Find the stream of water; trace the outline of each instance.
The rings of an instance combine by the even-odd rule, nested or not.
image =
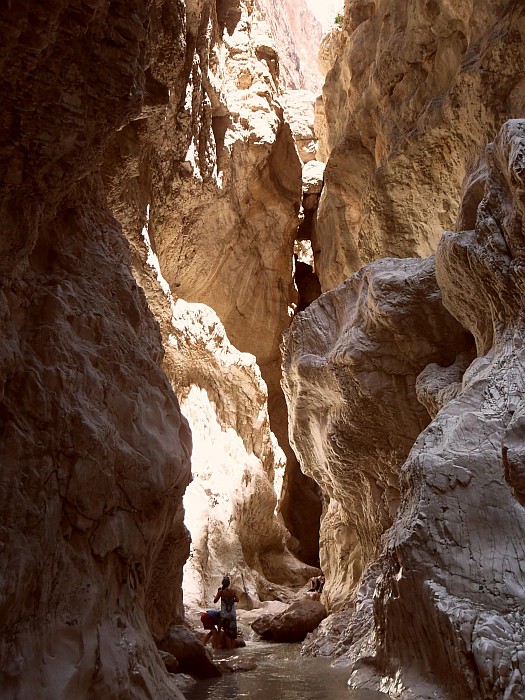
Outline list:
[[[190,690],[184,689],[186,700],[236,700],[245,698],[251,700],[383,700],[388,697],[381,693],[363,690],[357,691],[348,689],[347,683],[350,673],[346,668],[330,668],[330,659],[305,657],[300,656],[301,644],[280,644],[258,641],[248,641],[246,647],[232,652],[215,652],[216,659],[237,659],[241,662],[253,661],[258,665],[254,670],[227,673],[218,678],[197,682]]]

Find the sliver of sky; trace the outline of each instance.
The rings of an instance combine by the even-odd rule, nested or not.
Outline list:
[[[343,12],[344,0],[306,0],[309,7],[312,12],[321,24],[324,32],[328,31],[333,26],[336,15]]]

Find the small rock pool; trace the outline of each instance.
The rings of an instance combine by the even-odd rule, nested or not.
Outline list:
[[[191,688],[184,688],[183,692],[187,700],[233,700],[245,698],[251,700],[383,700],[389,696],[380,693],[362,690],[358,691],[348,689],[347,683],[350,673],[348,668],[330,668],[330,659],[302,657],[300,653],[301,644],[282,644],[259,641],[248,641],[246,647],[232,652],[214,652],[215,660],[226,659],[250,666],[251,662],[258,664],[254,670],[228,673],[221,677],[195,683]]]

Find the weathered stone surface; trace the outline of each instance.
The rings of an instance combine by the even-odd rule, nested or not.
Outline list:
[[[211,654],[207,648],[201,643],[191,631],[182,625],[170,625],[164,638],[158,642],[159,649],[168,653],[177,659],[179,672],[191,675],[196,678],[201,679],[216,677],[221,675],[220,669],[212,660]]]
[[[306,597],[293,603],[283,612],[274,616],[266,614],[256,619],[250,627],[263,639],[278,642],[298,642],[303,641],[307,634],[313,631],[327,615],[326,609],[323,604]]]
[[[185,569],[185,604],[202,607],[211,603],[225,572],[229,572],[234,587],[239,591],[242,606],[251,607],[272,596],[269,584],[303,584],[313,573],[313,569],[294,559],[286,547],[288,534],[275,513],[285,465],[284,456],[271,432],[267,408],[267,391],[254,357],[238,351],[229,343],[224,328],[214,312],[206,306],[178,301],[174,304],[171,329],[166,348],[166,371],[179,391],[182,409],[190,424],[193,436],[193,480],[185,494],[186,523],[192,535],[191,554]]]
[[[274,471],[282,483],[282,453],[272,442],[266,413],[269,408],[271,427],[292,466],[296,461],[288,442],[286,408],[280,385],[279,342],[297,296],[292,279],[292,254],[301,196],[301,167],[289,128],[285,124],[279,103],[275,46],[265,23],[256,16],[250,3],[238,3],[235,23],[223,35],[214,24],[213,3],[207,2],[193,9],[184,76],[188,81],[185,101],[172,99],[166,110],[140,125],[132,124],[117,135],[104,170],[112,204],[134,251],[134,271],[162,328],[166,350],[165,365],[173,385],[192,418],[199,456],[193,470],[203,478],[212,471],[213,457],[204,455],[205,441],[212,434],[222,467],[214,472],[215,492],[223,494],[228,504],[222,514],[203,483],[198,507],[189,516],[195,545],[190,565],[196,578],[187,602],[208,605],[225,571],[257,569],[246,577],[246,596],[255,603],[268,587],[267,573],[273,581],[283,581],[285,567],[292,567],[292,579],[308,577],[283,549],[282,536],[304,560],[317,564],[318,520],[297,531],[301,541],[289,536],[275,518]],[[183,312],[185,328],[172,325],[174,299],[210,304],[220,318],[195,305],[195,314],[204,327],[191,320],[192,310]],[[285,481],[284,504],[289,500],[288,492],[303,485],[292,468]],[[211,548],[215,556],[207,558],[207,526],[218,533]],[[263,388],[259,369],[252,357],[247,361],[236,349],[254,354],[267,386]],[[144,270],[146,259],[156,263],[156,272]],[[280,563],[272,555],[267,565],[268,553],[280,550]],[[150,245],[147,251],[141,233],[144,226]],[[246,485],[243,474],[253,471],[253,481]],[[204,424],[198,412],[210,417],[210,428]],[[213,506],[208,520],[203,503]],[[249,506],[252,510],[250,517],[239,517]],[[190,492],[200,490],[196,477]],[[234,529],[240,526],[242,546]],[[254,493],[256,483],[260,489],[259,501]],[[201,554],[208,565],[199,565]]]
[[[417,436],[430,420],[428,413],[416,399],[415,378],[431,362],[447,365],[470,344],[469,336],[443,306],[434,273],[434,259],[424,261],[387,259],[372,263],[334,290],[323,295],[295,318],[283,343],[283,385],[289,406],[292,442],[305,473],[313,477],[322,488],[324,501],[320,540],[321,567],[327,576],[326,595],[330,608],[336,608],[347,602],[361,576],[363,569],[379,552],[381,535],[391,523],[399,503],[398,482],[399,468]]]
[[[280,101],[283,106],[285,119],[290,126],[297,149],[302,162],[306,163],[316,158],[317,139],[314,133],[314,112],[315,94],[305,90],[294,90],[288,89],[283,91],[280,97]]]
[[[391,2],[387,0],[353,0],[347,3],[342,30],[323,42],[322,61],[327,74],[323,91],[323,103],[316,108],[316,132],[319,139],[318,159],[327,161],[325,184],[318,215],[317,268],[323,290],[332,288],[367,262],[384,256],[426,256],[433,252],[444,229],[454,229],[465,177],[478,170],[486,143],[494,138],[504,118],[521,116],[525,111],[524,94],[525,29],[523,4],[497,0],[445,2]],[[338,44],[335,57],[330,42]],[[477,206],[479,198],[468,207]]]
[[[525,214],[522,192],[525,167],[525,120],[505,123],[496,141],[488,148],[488,175],[486,193],[479,207],[475,230],[445,234],[436,253],[436,270],[444,304],[475,337],[478,356],[464,372],[459,392],[454,369],[449,378],[455,391],[427,428],[419,435],[401,472],[401,505],[392,527],[385,534],[384,549],[377,562],[365,574],[354,612],[339,642],[339,650],[353,665],[351,687],[380,687],[400,698],[445,698],[451,700],[525,697],[525,675],[521,660],[523,656],[525,574],[523,567],[525,533],[520,466],[523,452],[523,394],[525,387],[523,340],[523,218]],[[328,627],[325,641],[320,630],[312,645],[313,652],[333,648]]]
[[[323,183],[325,164],[316,160],[311,160],[303,166],[302,175],[303,194],[307,195],[318,194],[321,192]]]
[[[132,275],[129,249],[107,204],[98,169],[111,135],[144,112],[149,114],[169,98],[160,78],[176,79],[177,45],[185,47],[184,27],[177,3],[134,0],[125,3],[104,1],[4,3],[0,11],[1,119],[0,135],[1,171],[0,302],[2,329],[0,340],[0,527],[2,556],[0,562],[0,684],[4,698],[179,698],[152,640],[149,625],[162,627],[183,613],[179,584],[188,543],[182,520],[182,495],[189,478],[190,435],[176,398],[162,370],[162,345],[157,325]],[[148,604],[153,594],[156,600],[155,612]]]
[[[304,89],[317,92],[321,84],[321,76],[319,72],[316,57],[322,37],[322,29],[320,24],[309,8],[305,0],[256,0],[256,5],[268,23],[278,48],[281,80],[283,86],[292,89]]]

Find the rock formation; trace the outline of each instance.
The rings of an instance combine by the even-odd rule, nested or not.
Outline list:
[[[382,533],[391,524],[399,502],[399,468],[417,436],[430,420],[428,412],[416,399],[416,377],[430,363],[450,365],[458,353],[467,350],[471,341],[459,323],[443,308],[435,277],[433,257],[423,261],[386,259],[370,264],[339,287],[323,295],[296,318],[286,335],[283,347],[283,383],[289,406],[292,442],[305,472],[320,485],[325,498],[320,537],[321,567],[328,577],[326,595],[331,609],[338,609],[350,599],[366,565],[378,555]]]
[[[321,76],[318,69],[317,60],[317,53],[322,37],[322,29],[320,24],[309,8],[305,0],[255,0],[256,5],[269,25],[279,51],[281,82],[284,87],[297,90],[304,89],[317,92],[321,84]]]
[[[263,639],[278,642],[294,643],[304,640],[307,634],[311,633],[327,615],[324,604],[306,597],[292,603],[287,609],[276,615],[265,614],[255,620],[250,627]]]
[[[151,635],[182,615],[180,580],[189,540],[182,524],[182,496],[189,479],[190,434],[169,382],[161,368],[163,350],[157,324],[131,274],[130,253],[119,225],[108,207],[99,172],[103,152],[115,132],[168,98],[161,82],[170,73],[175,83],[176,50],[185,50],[184,22],[172,2],[50,2],[38,5],[24,0],[1,7],[2,190],[1,285],[2,334],[0,339],[1,591],[0,682],[3,698],[38,697],[171,698],[180,696],[168,677]]]
[[[188,497],[193,509],[187,519],[195,542],[187,572],[186,603],[208,605],[225,570],[232,572],[234,584],[246,592],[250,605],[270,595],[270,582],[283,583],[287,567],[291,581],[303,582],[312,572],[292,559],[282,540],[306,562],[317,565],[319,505],[317,487],[301,474],[287,439],[287,414],[280,384],[280,335],[287,325],[297,296],[292,277],[293,253],[301,195],[301,164],[278,101],[278,59],[268,28],[248,3],[240,3],[223,33],[208,2],[188,26],[193,36],[188,46],[186,99],[179,101],[174,91],[166,110],[118,133],[108,152],[104,172],[110,200],[134,251],[134,271],[161,325],[166,351],[164,367],[191,420],[197,449],[193,462],[194,481]],[[277,470],[284,485],[280,506],[291,535],[275,520],[274,474]],[[294,507],[297,497],[306,498],[317,515],[302,522],[301,510]],[[270,433],[268,409],[272,428],[289,461],[283,476],[283,456]],[[220,454],[206,455],[202,448],[212,438]],[[146,260],[155,261],[155,271],[146,265]],[[243,572],[243,580],[236,580],[236,571]],[[208,480],[213,473],[213,494]]]
[[[433,252],[444,228],[454,230],[464,179],[482,159],[486,143],[492,140],[505,119],[522,115],[524,110],[524,29],[522,4],[505,0],[483,0],[479,2],[392,2],[385,0],[348,0],[342,30],[336,30],[324,41],[321,51],[323,70],[328,70],[323,91],[323,103],[317,107],[320,159],[328,159],[318,218],[317,267],[323,290],[331,289],[366,262],[385,256],[426,256]],[[474,212],[479,199],[470,208]]]
[[[224,573],[228,572],[241,597],[241,606],[250,608],[280,595],[279,588],[282,584],[302,584],[316,571],[296,560],[285,547],[290,536],[276,514],[277,498],[281,491],[285,467],[285,457],[270,429],[267,407],[267,390],[253,356],[236,350],[229,342],[222,325],[213,311],[204,305],[191,304],[178,300],[174,306],[172,325],[166,350],[166,372],[177,387],[184,415],[188,418],[193,434],[192,481],[185,494],[186,523],[192,535],[191,550],[184,577],[184,601],[189,606],[204,607],[211,604]]]
[[[314,93],[304,90],[296,90],[288,89],[283,91],[280,97],[280,101],[283,107],[285,119],[290,126],[299,155],[303,164],[308,162],[316,158],[317,140],[314,131],[314,109],[315,97]]]
[[[377,561],[366,569],[354,594],[354,614],[325,623],[324,630],[309,648],[320,650],[335,633],[339,641],[327,645],[353,663],[352,687],[381,687],[398,698],[522,698],[525,692],[525,676],[522,669],[525,577],[522,567],[525,520],[521,508],[523,369],[522,345],[523,267],[523,173],[525,169],[525,121],[509,121],[488,151],[488,179],[473,230],[443,236],[436,255],[437,287],[433,276],[433,261],[386,260],[373,263],[310,306],[292,325],[286,341],[287,392],[294,415],[294,445],[302,451],[331,501],[324,517],[347,521],[335,539],[346,544],[355,561],[373,542],[370,523],[377,527]],[[424,385],[425,404],[441,410],[417,438],[400,473],[401,505],[380,546],[380,523],[388,520],[386,506],[397,507],[380,481],[399,467],[424,417],[415,386],[418,366],[424,368],[416,383]],[[447,316],[439,298],[475,341],[477,357],[467,368],[468,338]],[[361,442],[371,430],[379,432],[366,442],[365,468],[356,468]],[[404,292],[396,288],[403,271],[428,278],[425,285],[405,277]],[[374,279],[369,292],[360,299],[354,291],[362,279]],[[378,322],[383,312],[388,335],[378,346]],[[395,347],[405,348],[409,372],[395,359]],[[364,408],[374,393],[382,398],[369,413]],[[319,437],[303,448],[306,430]],[[414,334],[417,343],[400,334],[401,327]],[[431,352],[443,353],[441,361],[430,360]],[[358,521],[348,528],[348,518],[356,512]],[[360,573],[357,566],[349,577],[356,581]],[[327,590],[332,584],[327,560]],[[422,305],[422,292],[433,290]],[[389,354],[378,358],[377,347]],[[320,556],[328,559],[326,543]],[[339,579],[331,574],[338,591]]]

